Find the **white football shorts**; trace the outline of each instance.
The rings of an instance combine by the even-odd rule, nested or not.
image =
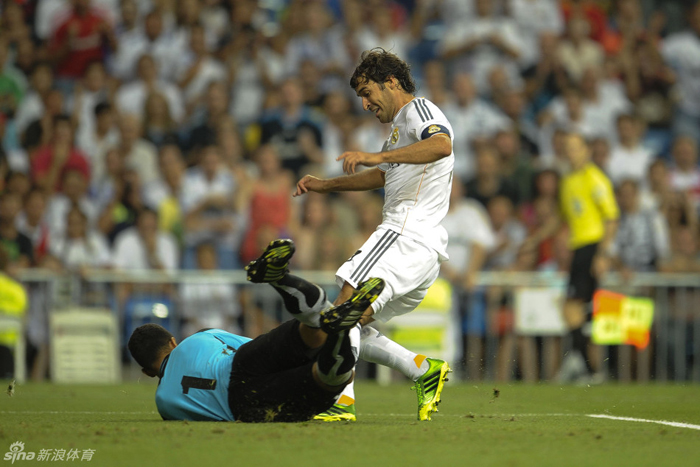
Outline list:
[[[395,316],[403,315],[412,311],[419,305],[425,296],[429,287],[434,283],[439,273],[439,259],[436,251],[389,229],[379,227],[355,254],[342,265],[336,273],[336,281],[341,289],[345,282],[357,289],[358,284],[372,277],[384,278],[385,286],[382,292],[372,305],[374,312],[373,318],[385,323]]]

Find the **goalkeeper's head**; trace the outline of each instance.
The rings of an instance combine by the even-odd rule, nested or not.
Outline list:
[[[177,345],[175,338],[168,330],[161,326],[153,323],[149,323],[138,327],[133,332],[128,343],[128,349],[132,356],[142,368],[142,372],[150,377],[154,377],[159,375],[161,364],[163,360]]]

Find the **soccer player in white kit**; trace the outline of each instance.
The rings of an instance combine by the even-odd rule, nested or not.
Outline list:
[[[443,113],[429,100],[414,97],[415,87],[408,65],[395,55],[382,49],[373,49],[362,54],[361,61],[349,82],[362,101],[363,108],[374,113],[382,123],[392,123],[391,133],[380,153],[346,152],[338,157],[347,175],[329,179],[320,179],[307,174],[298,182],[295,197],[310,191],[322,193],[341,191],[362,191],[384,188],[385,194],[382,223],[359,250],[339,268],[335,277],[342,290],[335,303],[342,303],[350,297],[357,285],[370,276],[382,278],[386,283],[383,291],[361,319],[360,358],[397,369],[414,381],[418,396],[418,419],[428,420],[437,407],[449,367],[446,362],[413,353],[390,340],[368,325],[375,320],[384,322],[415,309],[438,276],[440,263],[447,260],[447,232],[440,224],[448,210],[454,162],[452,147],[453,131]],[[355,420],[354,396],[353,387],[349,386],[331,409],[316,418],[325,420]],[[370,169],[355,172],[359,164]]]

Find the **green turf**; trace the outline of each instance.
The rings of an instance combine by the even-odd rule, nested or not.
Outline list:
[[[551,385],[498,385],[499,396],[494,398],[494,384],[448,384],[439,411],[430,423],[415,421],[415,396],[407,383],[384,388],[365,382],[356,386],[358,419],[357,423],[244,424],[240,423],[160,422],[153,400],[154,384],[141,382],[114,386],[59,386],[47,384],[18,385],[14,398],[0,393],[0,467],[11,464],[2,458],[13,441],[25,442],[25,452],[43,449],[96,449],[92,461],[50,462],[53,466],[68,463],[102,466],[284,466],[503,466],[700,466],[700,431],[654,424],[588,418],[583,414],[600,414],[700,424],[699,386],[695,385],[607,385],[587,388]],[[14,466],[36,464],[40,462],[16,461]]]

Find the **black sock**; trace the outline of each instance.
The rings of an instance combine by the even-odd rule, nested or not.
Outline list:
[[[286,274],[281,280],[271,284],[283,299],[286,309],[293,314],[298,314],[303,311],[298,298],[278,286],[288,287],[298,290],[303,296],[306,303],[306,309],[309,309],[318,303],[320,297],[323,292],[318,286],[297,276]]]
[[[349,335],[349,331],[345,330],[334,334],[329,334],[327,339],[320,351],[317,362],[319,377],[324,383],[330,386],[338,386],[348,382],[352,376],[352,372],[356,363],[356,358],[352,350]]]
[[[587,356],[588,340],[583,334],[581,326],[580,327],[571,331],[573,349],[581,354],[585,363],[587,371],[590,373],[594,373],[594,371]]]

